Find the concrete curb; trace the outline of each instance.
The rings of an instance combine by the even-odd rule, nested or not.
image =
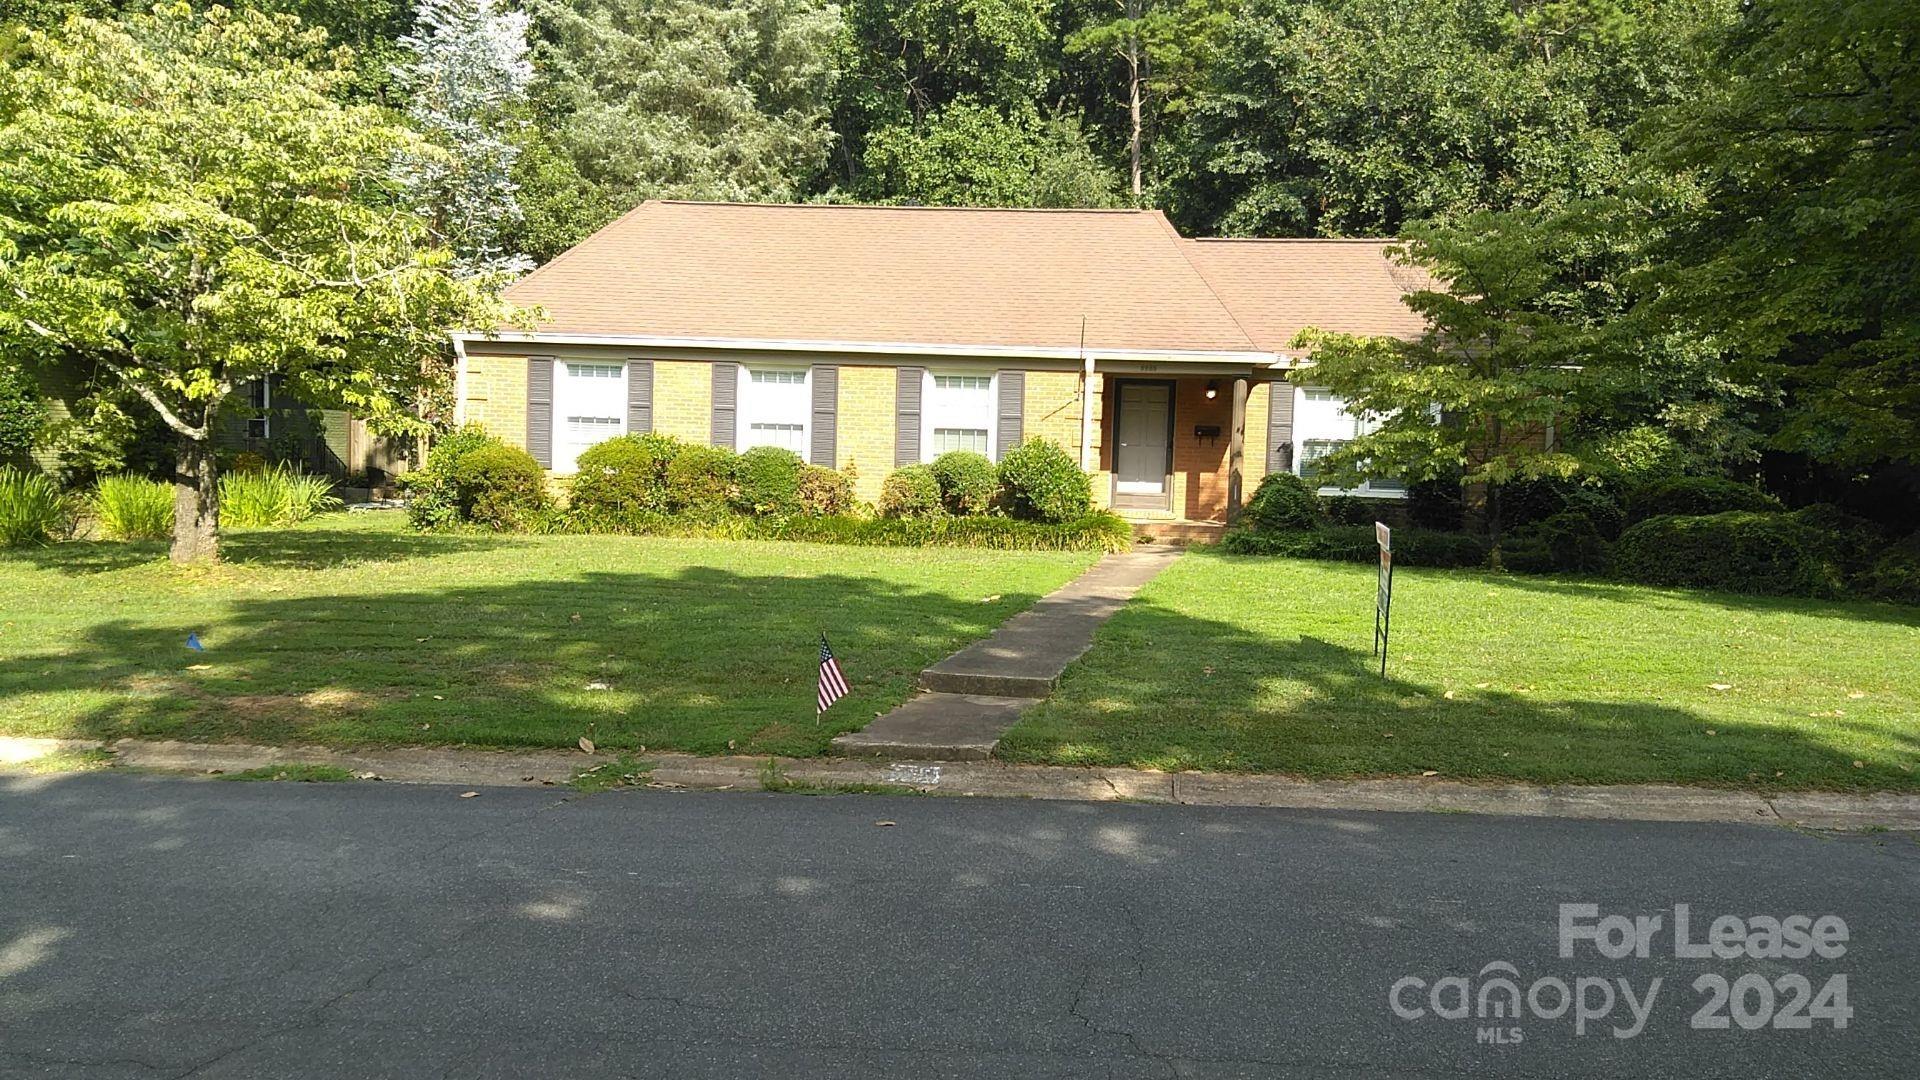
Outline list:
[[[1603,820],[1764,823],[1819,829],[1920,831],[1920,796],[1815,792],[1755,793],[1672,785],[1544,786],[1470,783],[1437,779],[1313,780],[1277,776],[1009,764],[995,761],[911,762],[831,758],[804,759],[647,753],[650,787],[760,791],[768,775],[768,761],[783,783],[801,787],[889,787],[945,795],[1331,810],[1487,814]],[[119,740],[110,743],[46,739],[0,739],[0,769],[62,750],[110,748],[122,767],[184,773],[236,772],[276,764],[334,765],[373,780],[476,787],[566,784],[580,771],[617,760],[617,754],[551,750],[505,751],[432,748],[344,751],[318,747]]]

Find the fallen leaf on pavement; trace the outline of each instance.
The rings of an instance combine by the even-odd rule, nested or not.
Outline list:
[[[884,820],[873,823],[877,827],[892,827],[897,825],[897,822],[889,820]]]
[[[473,790],[469,790],[462,793],[459,797],[464,799],[467,798],[473,798],[478,796],[479,792]]]
[[[1425,770],[1420,774],[1424,777],[1430,777],[1438,775],[1437,770]]]
[[[591,755],[595,753],[596,745],[592,740],[584,736],[578,739],[578,744],[581,750],[585,753]]]

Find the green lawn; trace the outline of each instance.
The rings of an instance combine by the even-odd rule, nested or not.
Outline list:
[[[1313,776],[1421,775],[1557,782],[1677,782],[1787,788],[1920,789],[1920,608],[1746,597],[1462,571],[1397,571],[1390,677],[1382,681],[1370,657],[1375,572],[1371,567],[1229,556],[1201,550],[1182,558],[1101,629],[1094,650],[1068,673],[1054,697],[1026,717],[1001,745],[1001,755],[1025,761],[1285,772]]]
[[[329,515],[297,529],[230,533],[225,566],[199,571],[173,569],[159,544],[66,544],[0,556],[0,734],[92,737],[137,736],[280,743],[571,746],[584,734],[603,747],[809,755],[907,697],[920,669],[990,630],[1091,563],[1092,554],[865,548],[610,537],[421,536],[409,533],[396,513]],[[820,630],[830,635],[853,691],[817,726],[813,706]],[[205,641],[204,654],[184,647],[190,631]]]

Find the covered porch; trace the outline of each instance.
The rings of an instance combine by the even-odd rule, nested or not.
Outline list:
[[[1139,533],[1161,539],[1185,541],[1216,539],[1267,471],[1292,467],[1291,390],[1279,370],[1245,368],[1152,370],[1156,365],[1135,365],[1142,370],[1100,370],[1095,374],[1097,412],[1093,468],[1096,500],[1135,524]]]

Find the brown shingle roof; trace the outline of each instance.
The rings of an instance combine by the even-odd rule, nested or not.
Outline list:
[[[1424,328],[1422,317],[1404,304],[1406,294],[1434,288],[1432,278],[1422,270],[1397,264],[1385,254],[1393,240],[1300,239],[1203,239],[1183,241],[1195,265],[1261,351],[1289,351],[1293,337],[1305,327],[1367,335],[1415,338]]]
[[[1413,315],[1391,316],[1399,296],[1376,244],[1290,246],[1183,241],[1158,211],[1046,210],[646,202],[511,287],[508,300],[546,309],[541,333],[808,342],[1069,349],[1079,346],[1083,315],[1089,350],[1272,352],[1304,323],[1365,332],[1398,332]]]

